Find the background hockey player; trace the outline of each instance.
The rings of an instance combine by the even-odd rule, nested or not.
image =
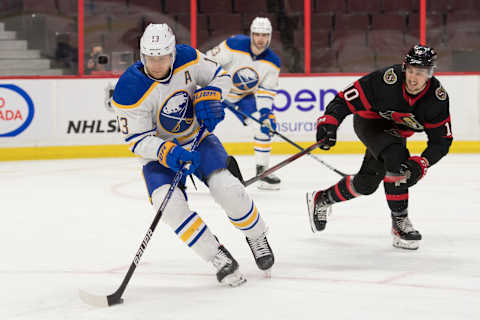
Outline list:
[[[274,257],[265,235],[266,225],[253,201],[246,192],[242,184],[225,169],[227,155],[219,139],[211,133],[217,124],[224,119],[224,107],[222,98],[231,86],[230,76],[216,63],[188,45],[176,45],[174,33],[166,24],[149,24],[145,30],[140,42],[140,52],[141,60],[128,68],[120,78],[115,88],[113,102],[121,130],[132,152],[140,157],[143,173],[151,201],[156,211],[160,205],[175,174],[184,162],[189,162],[190,166],[186,174],[194,174],[207,185],[213,198],[226,212],[232,224],[244,233],[259,268],[263,270],[269,270],[274,262]],[[245,279],[238,269],[238,263],[212,233],[198,213],[191,210],[188,205],[185,190],[181,187],[176,188],[163,213],[162,220],[172,228],[179,238],[204,260],[213,264],[217,271],[217,280],[233,287],[243,283]],[[199,130],[201,122],[207,127],[197,151],[190,152],[191,145]]]
[[[254,132],[254,150],[257,174],[268,169],[271,149],[271,140],[273,135],[270,130],[276,130],[276,120],[272,110],[273,100],[276,94],[280,69],[280,60],[269,46],[271,41],[272,27],[268,18],[256,17],[252,22],[250,28],[250,37],[236,34],[205,53],[222,65],[232,76],[233,86],[225,100],[239,108],[242,112],[259,119],[262,124],[258,129],[258,124],[240,114],[236,113],[237,117]],[[281,180],[274,174],[264,177],[258,187],[262,189],[279,189]]]
[[[404,58],[403,63],[375,71],[359,79],[338,94],[327,107],[324,115],[318,119],[316,139],[321,142],[320,148],[327,150],[335,145],[337,128],[348,114],[354,114],[354,130],[367,149],[359,172],[355,175],[344,178],[336,184],[325,190],[307,193],[307,203],[312,231],[322,231],[326,225],[328,213],[332,204],[352,199],[358,196],[372,194],[383,179],[386,198],[391,211],[393,242],[393,246],[409,249],[418,249],[421,233],[414,229],[408,217],[409,188],[416,184],[427,173],[427,169],[436,163],[448,153],[452,140],[452,133],[449,110],[449,101],[447,93],[438,80],[433,76],[437,55],[434,49],[426,46],[416,45],[410,49]],[[406,146],[406,139],[414,133],[424,131],[428,139],[427,147],[420,156],[411,156]]]

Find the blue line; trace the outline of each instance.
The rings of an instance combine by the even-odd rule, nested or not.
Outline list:
[[[186,224],[188,224],[197,214],[198,213],[194,212],[175,230],[176,235],[177,234],[184,228]]]
[[[198,234],[192,241],[188,246],[191,247],[196,243],[199,238],[200,238],[207,228],[207,227],[205,224],[204,227],[202,229]]]

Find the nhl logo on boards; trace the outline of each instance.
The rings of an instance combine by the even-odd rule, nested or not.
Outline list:
[[[192,100],[191,100],[187,91],[182,90],[174,92],[169,98],[168,96],[158,113],[158,121],[163,129],[173,134],[179,134],[190,128],[193,123],[194,116]]]
[[[389,68],[384,74],[383,78],[385,83],[391,85],[397,82],[398,77],[397,77],[396,73],[395,73],[393,68]]]
[[[435,90],[435,94],[438,99],[442,101],[445,101],[447,98],[447,93],[443,87],[441,86],[440,86]]]

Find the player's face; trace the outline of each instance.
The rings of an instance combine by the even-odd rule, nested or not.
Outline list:
[[[157,79],[161,79],[165,77],[169,74],[173,57],[170,55],[166,55],[162,56],[145,56],[146,67],[149,75]]]
[[[423,90],[429,78],[429,68],[420,68],[407,65],[405,73],[406,79],[406,88],[408,92],[412,94],[416,94]]]
[[[269,38],[269,34],[267,33],[253,33],[252,36],[252,43],[255,48],[259,51],[261,52],[265,50],[267,47]]]

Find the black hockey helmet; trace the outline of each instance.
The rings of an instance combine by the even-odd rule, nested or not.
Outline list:
[[[403,69],[405,70],[407,65],[411,65],[411,66],[428,68],[430,72],[429,74],[430,78],[433,74],[433,70],[436,66],[437,52],[433,48],[423,45],[415,45],[408,51],[403,60]]]

